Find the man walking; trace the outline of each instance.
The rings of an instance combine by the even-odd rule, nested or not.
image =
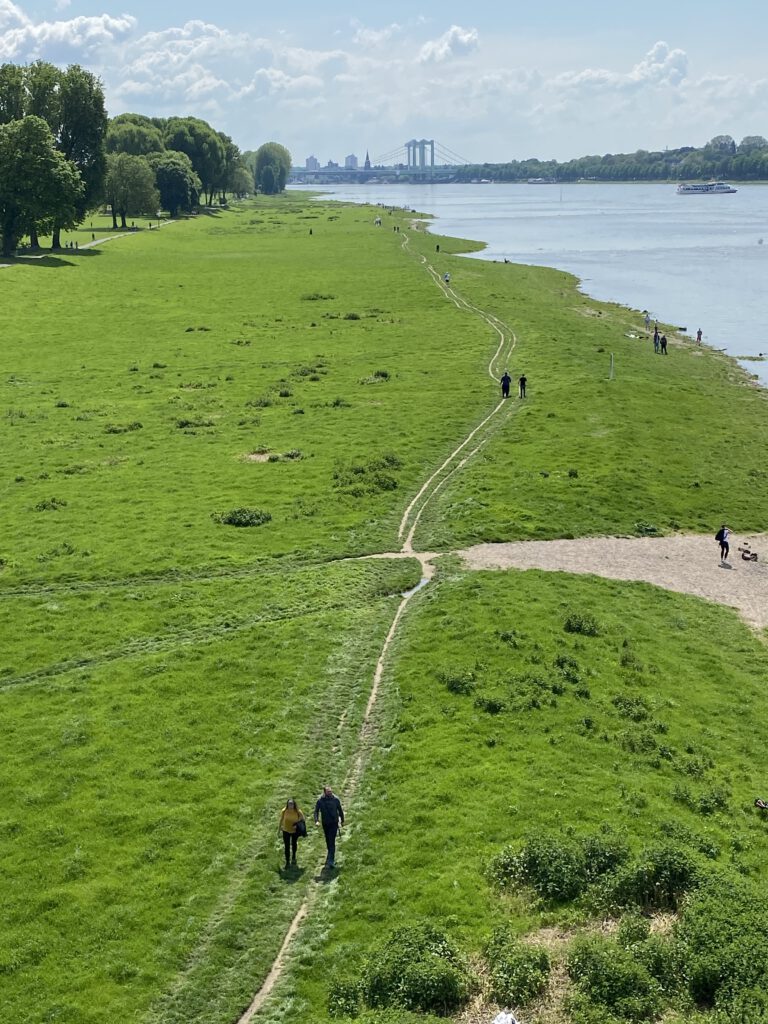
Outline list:
[[[333,792],[330,786],[324,786],[322,794],[316,802],[314,813],[314,820],[317,827],[322,820],[322,824],[327,850],[326,865],[332,869],[335,865],[335,847],[337,834],[344,823],[344,812],[340,801]]]
[[[654,352],[658,354],[660,345],[660,335],[658,330],[658,326],[655,326],[654,331],[653,341],[654,347]]]
[[[696,340],[698,345],[702,345],[702,337],[703,333],[701,328],[700,327],[697,331],[696,336]]]
[[[511,382],[511,377],[506,369],[500,381],[502,394],[502,398],[505,399],[509,397],[509,394]]]
[[[667,355],[667,340],[666,335],[662,335],[660,340],[661,354]]]
[[[523,400],[526,396],[526,389],[527,379],[524,374],[520,376],[518,383],[519,383],[519,397]]]
[[[721,564],[725,563],[728,557],[730,548],[729,539],[731,532],[726,524],[722,524],[720,529],[715,536],[716,541],[719,543],[720,547]]]

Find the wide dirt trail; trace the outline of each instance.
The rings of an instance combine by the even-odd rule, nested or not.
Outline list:
[[[712,536],[688,535],[653,538],[630,538],[606,537],[530,542],[481,544],[456,552],[470,569],[537,569],[595,575],[611,579],[644,582],[669,590],[690,595],[737,609],[748,624],[761,629],[768,627],[768,565],[765,560],[768,549],[768,533],[734,538],[727,563],[719,561],[719,547]],[[747,542],[763,561],[744,560],[738,548]]]

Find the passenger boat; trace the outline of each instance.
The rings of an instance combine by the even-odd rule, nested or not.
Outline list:
[[[677,188],[677,194],[729,194],[736,193],[738,190],[725,182],[715,181],[704,183],[681,183]]]

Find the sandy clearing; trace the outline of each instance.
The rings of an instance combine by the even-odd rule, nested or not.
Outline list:
[[[537,569],[596,575],[611,579],[646,582],[669,590],[691,595],[735,608],[750,625],[760,628],[768,627],[768,533],[735,537],[727,566],[721,566],[713,529],[713,536],[685,535],[657,538],[627,538],[611,537],[533,542],[482,544],[457,552],[468,567],[475,569]],[[760,562],[744,561],[737,548],[746,540],[760,556]]]

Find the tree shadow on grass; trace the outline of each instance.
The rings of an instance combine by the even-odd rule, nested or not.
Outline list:
[[[0,262],[6,263],[10,266],[23,266],[33,268],[57,268],[74,266],[77,261],[86,258],[93,258],[103,254],[95,247],[94,249],[67,250],[57,250],[40,254],[26,253],[22,256],[0,257]]]

